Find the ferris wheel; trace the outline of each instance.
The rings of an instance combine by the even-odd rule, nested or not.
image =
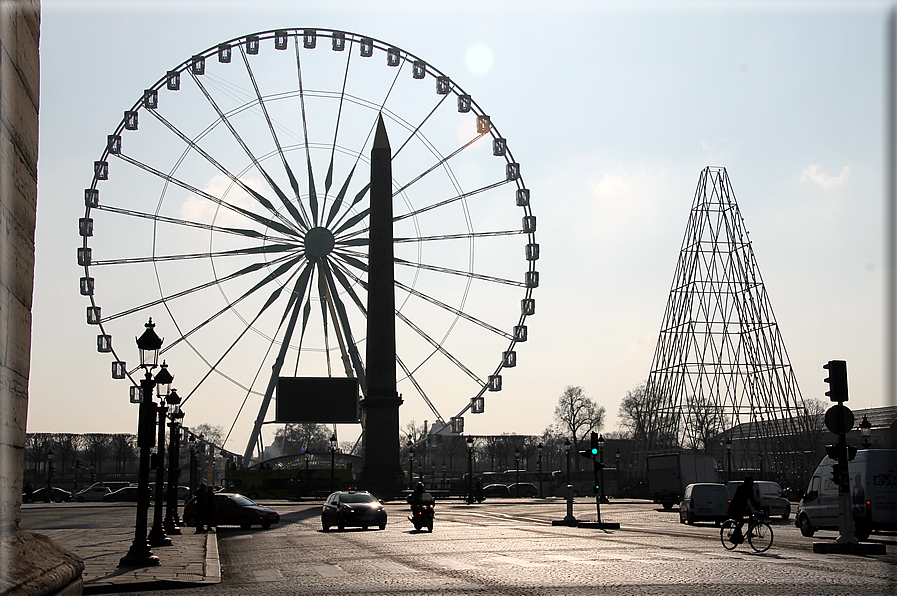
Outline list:
[[[369,158],[376,122],[382,114],[393,150],[393,177],[397,376],[403,401],[424,404],[440,429],[467,412],[483,412],[486,392],[502,390],[502,369],[517,366],[516,345],[527,340],[526,318],[535,313],[534,289],[538,286],[536,225],[520,166],[492,119],[456,82],[414,54],[373,38],[331,29],[283,29],[256,33],[226,41],[188,58],[143,91],[108,138],[84,194],[85,212],[79,222],[80,293],[88,299],[87,324],[98,327],[97,350],[112,355],[112,378],[134,380],[138,367],[127,365],[124,346],[149,316],[166,339],[163,355],[180,373],[177,386],[184,403],[208,412],[231,412],[229,438],[270,415],[266,412],[277,376],[364,377],[360,355],[365,353]],[[247,451],[261,443],[256,423]]]

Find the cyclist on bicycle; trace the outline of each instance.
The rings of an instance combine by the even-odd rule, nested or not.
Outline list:
[[[760,510],[760,505],[754,494],[753,486],[754,478],[749,475],[744,478],[744,482],[737,488],[729,504],[727,512],[728,517],[737,522],[735,533],[730,539],[732,542],[738,544],[744,540],[741,530],[745,520],[745,513],[751,513]]]

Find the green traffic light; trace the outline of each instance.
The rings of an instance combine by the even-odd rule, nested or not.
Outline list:
[[[591,450],[591,454],[594,456],[598,454],[598,449],[593,447]]]

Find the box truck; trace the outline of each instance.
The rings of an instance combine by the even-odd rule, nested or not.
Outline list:
[[[675,504],[679,504],[687,485],[695,483],[718,483],[718,478],[716,462],[712,456],[693,453],[673,453],[647,457],[647,476],[649,493],[654,502],[662,504],[665,509],[672,509]]]

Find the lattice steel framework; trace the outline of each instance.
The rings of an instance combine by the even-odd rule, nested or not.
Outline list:
[[[758,469],[765,475],[784,479],[803,476],[810,444],[807,412],[725,168],[707,167],[701,172],[645,391],[647,417],[644,432],[637,434],[632,468],[643,473],[647,454],[693,449],[715,455],[727,475],[733,470]],[[731,455],[726,454],[727,438]]]

